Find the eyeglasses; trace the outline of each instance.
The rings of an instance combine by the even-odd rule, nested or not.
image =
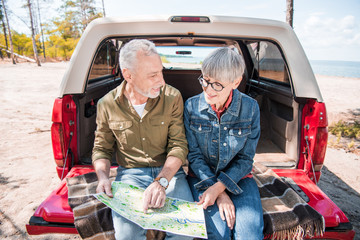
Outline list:
[[[206,88],[207,87],[210,85],[214,90],[220,92],[218,91],[222,91],[225,87],[221,84],[217,82],[209,83],[211,82],[203,78],[202,74],[198,79],[201,85]]]

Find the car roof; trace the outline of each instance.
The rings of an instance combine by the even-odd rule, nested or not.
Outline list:
[[[98,46],[105,39],[112,37],[150,37],[183,36],[214,37],[234,39],[236,38],[247,39],[259,39],[273,41],[281,48],[290,73],[292,90],[296,97],[305,98],[312,98],[322,102],[322,97],[313,72],[305,53],[296,35],[291,27],[284,22],[272,20],[239,17],[217,16],[207,16],[210,22],[206,23],[202,22],[171,22],[172,16],[135,16],[137,17],[115,18],[100,18],[93,21],[88,25],[76,47],[72,56],[67,70],[65,73],[60,89],[59,97],[69,94],[82,94],[85,90],[88,73]]]

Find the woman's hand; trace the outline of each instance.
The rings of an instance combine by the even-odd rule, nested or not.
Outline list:
[[[212,206],[215,202],[219,195],[220,194],[226,189],[224,185],[220,182],[217,182],[206,190],[200,197],[199,195],[199,202],[196,204],[201,205],[201,204],[203,205],[203,209],[205,209],[209,206]]]
[[[222,192],[218,197],[216,201],[217,204],[219,209],[221,219],[224,221],[226,220],[228,226],[232,231],[235,221],[235,209],[234,205],[232,201],[226,192]]]

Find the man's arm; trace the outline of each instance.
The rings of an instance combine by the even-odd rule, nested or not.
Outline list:
[[[149,185],[145,191],[143,195],[144,199],[143,204],[143,209],[145,213],[147,212],[148,208],[160,208],[164,206],[166,197],[165,188],[163,187],[156,181]],[[182,165],[182,160],[176,157],[172,156],[168,156],[168,157],[166,161],[162,170],[157,177],[163,177],[167,179],[169,183],[170,181]]]
[[[109,197],[113,197],[113,195],[111,189],[111,182],[109,178],[110,168],[110,161],[106,159],[99,159],[93,162],[93,164],[94,168],[98,178],[98,185],[96,191],[98,193],[100,193],[105,192]]]

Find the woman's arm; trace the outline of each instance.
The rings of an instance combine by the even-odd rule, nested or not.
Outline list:
[[[207,163],[204,158],[204,156],[198,143],[194,132],[190,128],[190,120],[192,109],[192,102],[188,100],[185,104],[184,115],[184,122],[188,144],[189,149],[188,158],[189,164],[190,162],[190,167],[193,172],[200,180],[200,182],[194,186],[199,190],[205,190],[217,182],[216,176]]]

